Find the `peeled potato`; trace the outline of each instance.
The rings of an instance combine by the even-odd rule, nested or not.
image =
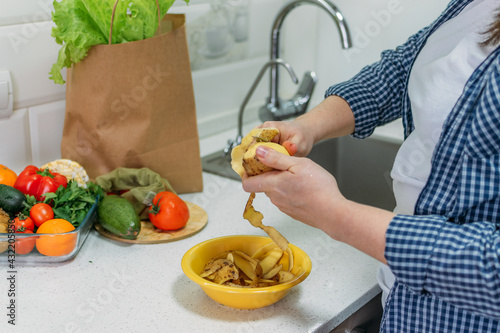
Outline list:
[[[243,166],[243,157],[252,144],[256,143],[258,138],[262,141],[266,142],[270,142],[275,136],[279,134],[279,130],[275,128],[261,128],[259,129],[254,129],[247,134],[242,140],[240,144],[232,149],[231,154],[231,165],[234,171],[240,175],[242,178],[246,170]]]
[[[257,147],[262,146],[266,146],[286,155],[289,155],[288,151],[281,145],[277,143],[271,142],[254,142],[243,155],[243,160],[242,165],[246,172],[249,176],[253,176],[257,175],[273,170],[273,168],[266,165],[260,162],[256,156],[256,151]]]

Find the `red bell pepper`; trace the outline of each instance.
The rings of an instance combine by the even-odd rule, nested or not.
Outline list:
[[[61,186],[66,187],[67,185],[67,178],[59,173],[51,172],[47,169],[44,170],[32,165],[25,168],[18,176],[14,185],[15,188],[27,195],[32,195],[39,201],[43,201],[45,193],[54,192]]]

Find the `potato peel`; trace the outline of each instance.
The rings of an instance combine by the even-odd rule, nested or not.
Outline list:
[[[269,252],[264,259],[261,260],[260,263],[264,275],[274,268],[283,255],[284,251],[278,248],[275,248],[275,249]]]
[[[253,266],[256,266],[258,262],[253,258],[249,256],[245,253],[241,251],[235,250],[234,253],[241,256],[242,257],[246,260],[250,262]]]
[[[216,276],[215,274],[214,282],[220,284],[222,284],[227,281],[232,280],[237,280],[239,277],[239,273],[238,269],[236,269],[233,262],[229,260],[225,259],[220,259],[224,262],[222,262],[222,267],[218,270]]]
[[[293,253],[290,248],[287,248],[285,252],[288,254],[288,259],[289,263],[288,272],[291,272],[293,268],[294,264],[294,258]]]
[[[208,263],[207,263],[204,269],[204,271],[199,275],[204,278],[210,276],[218,271],[222,266],[220,259],[214,260],[213,259]]]
[[[253,255],[249,255],[241,251],[236,250],[227,252],[218,255],[210,260],[205,266],[200,276],[215,283],[228,286],[235,287],[255,288],[272,286],[289,281],[296,276],[286,269],[293,264],[289,261],[292,257],[275,245],[272,249],[264,253],[260,248]],[[262,255],[255,256],[258,252]]]
[[[283,147],[278,144],[270,142],[279,134],[278,128],[258,128],[251,131],[242,139],[240,144],[232,149],[231,156],[231,165],[234,171],[238,173],[242,179],[246,172],[250,175],[254,175],[265,172],[270,167],[262,167],[256,166],[254,162],[252,167],[243,165],[247,159],[247,162],[254,161],[255,149],[249,153],[251,156],[245,157],[250,148],[259,144],[277,145],[283,153],[288,155],[288,151]],[[259,228],[266,232],[273,241],[281,250],[286,251],[288,248],[288,242],[286,238],[273,227],[262,224],[263,214],[253,208],[253,201],[255,197],[256,193],[251,193],[244,210],[243,217],[250,222],[252,226]]]
[[[255,273],[257,265],[253,265],[240,255],[236,254],[235,256],[234,254],[234,262],[237,267],[247,276],[251,279],[254,280],[256,277],[256,273]]]
[[[267,280],[272,278],[282,270],[283,265],[279,265],[274,267],[266,273],[263,275],[263,279],[265,279]]]
[[[261,229],[268,234],[271,239],[285,252],[288,247],[289,243],[285,237],[274,228],[270,226],[266,226],[262,224],[263,214],[255,210],[253,206],[253,201],[255,197],[255,193],[252,192],[250,195],[245,208],[243,216],[245,219],[249,221],[252,226],[256,227]]]
[[[212,259],[205,267],[203,271],[199,276],[209,279],[218,284],[222,284],[230,280],[235,280],[239,278],[239,270],[235,268],[233,261],[226,259],[218,259],[214,260]]]
[[[278,245],[274,242],[267,243],[269,244],[264,245],[255,252],[252,256],[253,259],[262,257],[270,251],[274,249]]]

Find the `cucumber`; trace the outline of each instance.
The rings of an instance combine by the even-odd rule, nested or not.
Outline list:
[[[26,201],[26,196],[22,192],[15,188],[4,184],[0,184],[0,207],[7,213],[12,216],[20,212],[24,209],[24,205]]]
[[[141,230],[141,222],[131,203],[127,200],[117,195],[111,195],[103,198],[98,207],[98,215],[99,221],[103,228],[120,237],[127,239],[135,239]]]

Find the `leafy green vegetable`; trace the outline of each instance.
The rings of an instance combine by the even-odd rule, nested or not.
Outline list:
[[[103,189],[98,185],[92,182],[88,182],[86,189],[78,186],[77,182],[73,180],[69,180],[66,188],[60,186],[55,193],[49,193],[45,194],[44,202],[49,203],[53,206],[54,218],[60,218],[70,221],[77,228],[85,218],[88,212],[96,201],[102,199],[104,196]]]
[[[50,79],[59,84],[65,84],[61,74],[62,69],[80,61],[85,57],[92,46],[100,44],[108,44],[112,13],[115,0],[63,0],[59,2],[54,0],[54,10],[52,18],[56,26],[52,28],[52,36],[58,44],[63,45],[59,51],[57,62],[53,64],[50,74]],[[112,34],[112,44],[122,43],[146,39],[152,37],[158,29],[157,5],[155,0],[120,0],[116,8]],[[164,16],[176,0],[158,0],[161,16]],[[190,0],[184,0],[187,4]]]

